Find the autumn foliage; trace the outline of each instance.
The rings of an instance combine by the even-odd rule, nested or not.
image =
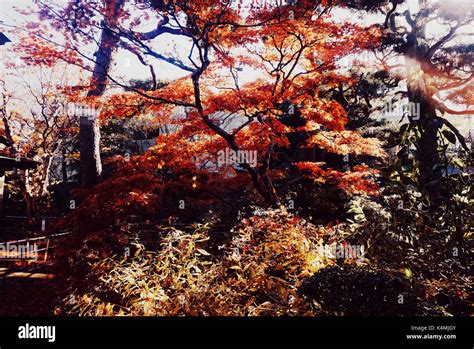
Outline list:
[[[90,119],[54,109],[51,114],[72,122],[56,123],[51,137],[64,138],[63,160],[68,155],[76,176],[78,160],[83,165],[88,148],[98,150],[87,155],[105,169],[91,182],[83,182],[69,191],[72,205],[51,230],[66,230],[73,235],[57,247],[58,273],[70,286],[57,313],[99,316],[121,315],[146,316],[182,315],[203,316],[310,315],[329,314],[339,306],[326,281],[346,271],[354,281],[361,277],[374,287],[394,287],[409,298],[413,307],[399,312],[385,303],[388,314],[412,314],[418,310],[437,315],[438,308],[425,306],[424,294],[439,295],[425,283],[419,287],[408,264],[421,275],[427,272],[423,265],[416,265],[415,245],[451,214],[432,208],[432,198],[420,198],[415,175],[402,177],[407,167],[398,160],[410,147],[395,151],[392,136],[402,143],[411,141],[410,132],[417,136],[417,129],[411,126],[379,135],[349,124],[361,100],[378,113],[379,106],[369,100],[372,96],[360,92],[366,70],[375,69],[370,61],[362,63],[354,58],[377,50],[387,43],[387,25],[363,25],[358,21],[341,20],[331,11],[358,7],[352,1],[229,1],[223,0],[69,1],[62,5],[35,0],[41,24],[30,23],[14,49],[22,61],[22,69],[53,69],[64,66],[80,73],[70,82],[55,87],[62,103],[92,107],[98,113]],[[371,247],[368,255],[339,262],[321,252],[320,245],[351,243]],[[422,74],[407,78],[407,86],[422,82],[432,97],[441,86]],[[451,203],[463,218],[468,210],[463,196],[453,197]],[[87,121],[95,133],[86,146],[75,138],[83,133]],[[466,225],[464,220],[446,233],[462,241]],[[448,97],[469,104],[471,87]],[[125,74],[136,68],[150,77],[143,80],[126,79]],[[37,126],[25,152],[40,138],[42,128]],[[157,69],[163,66],[180,73],[169,79]],[[355,303],[347,288],[342,308]],[[436,264],[442,256],[440,240],[435,243]],[[371,86],[377,99],[385,90]],[[451,187],[464,195],[461,181]],[[410,252],[410,262],[404,261],[402,249]],[[389,74],[384,71],[373,74],[375,80]],[[136,144],[147,144],[146,149],[137,150]],[[372,315],[375,307],[367,306],[367,314]],[[365,298],[364,286],[356,291]],[[321,287],[321,298],[312,287]],[[135,121],[136,130],[126,129]],[[119,60],[126,54],[127,64]]]
[[[102,297],[88,294],[72,294],[64,310],[92,316],[127,315],[155,316],[160,315],[226,316],[289,315],[312,315],[315,309],[297,293],[303,278],[334,262],[314,252],[318,242],[324,232],[285,212],[257,210],[254,216],[235,227],[235,236],[221,248],[218,257],[207,250],[214,249],[209,228],[201,225],[194,227],[194,231],[189,233],[175,229],[166,229],[158,233],[162,236],[159,252],[151,254],[139,249],[129,258],[119,261],[108,259],[96,263],[89,278],[99,277]],[[105,269],[107,276],[102,276]]]

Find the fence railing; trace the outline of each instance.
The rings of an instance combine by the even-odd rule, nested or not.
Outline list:
[[[70,234],[70,232],[64,232],[55,234],[28,238],[16,240],[12,240],[0,242],[0,246],[6,246],[10,247],[13,246],[24,245],[23,250],[26,249],[27,253],[23,254],[20,252],[12,251],[11,253],[8,251],[2,255],[0,252],[0,261],[9,261],[26,260],[24,261],[33,260],[36,262],[41,262],[45,263],[50,255],[49,251],[53,248],[51,245],[51,240],[57,238]],[[30,244],[37,244],[33,251],[35,255],[34,257],[31,256],[30,252]],[[42,262],[39,258],[42,253]]]

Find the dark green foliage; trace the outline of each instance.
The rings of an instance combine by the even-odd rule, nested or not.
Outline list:
[[[401,276],[393,276],[383,271],[360,267],[346,265],[342,267],[336,266],[323,269],[306,280],[298,291],[307,298],[318,302],[326,315],[333,315],[338,314],[348,316],[384,316],[415,315],[437,315],[436,311],[424,305],[417,296],[415,287]]]

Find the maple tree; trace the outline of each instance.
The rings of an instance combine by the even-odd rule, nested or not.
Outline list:
[[[48,191],[51,159],[58,154],[82,161],[82,188],[73,189],[71,211],[50,228],[72,232],[58,243],[55,253],[55,270],[66,286],[61,285],[61,306],[53,311],[84,315],[247,315],[390,314],[467,314],[467,232],[471,194],[460,179],[446,200],[453,209],[427,210],[424,202],[433,198],[423,190],[440,174],[430,167],[442,159],[438,147],[451,138],[466,146],[461,134],[440,113],[454,112],[439,100],[436,92],[448,88],[448,99],[464,106],[471,104],[469,59],[461,54],[465,47],[444,47],[471,14],[456,20],[435,5],[436,14],[449,25],[448,36],[428,44],[427,37],[417,35],[435,17],[427,10],[401,23],[413,32],[396,27],[401,0],[296,0],[290,1],[192,0],[80,0],[60,2],[34,0],[40,21],[15,27],[22,36],[13,49],[31,71],[52,71],[64,65],[75,70],[65,84],[42,83],[41,90],[55,89],[43,95],[27,84],[41,111],[27,110],[35,121],[35,130],[21,141],[23,153],[42,157],[36,193]],[[381,106],[403,79],[407,82],[406,91],[393,93],[420,105],[420,120],[410,118],[398,134],[406,150],[417,157],[410,165],[416,176],[401,178],[396,154],[387,154],[395,126],[381,135],[366,125],[385,125],[380,116]],[[97,107],[97,119],[67,113],[67,104]],[[6,145],[16,142],[7,128],[30,118],[18,114],[0,130]],[[352,19],[366,14],[360,11],[383,11],[381,23],[370,25]],[[404,74],[393,72],[388,52],[402,55]],[[440,306],[439,294],[449,294],[450,306]],[[401,307],[398,296],[409,296],[410,301]],[[343,251],[346,247],[359,249],[359,256]],[[72,189],[65,173],[63,185]],[[441,269],[447,276],[431,275]],[[144,74],[139,78],[132,76],[135,70]]]
[[[129,108],[118,110],[112,107],[119,97],[129,105],[142,105],[147,101],[147,111],[161,116],[160,123],[177,124],[179,128],[176,134],[162,136],[157,139],[158,146],[150,151],[155,161],[171,169],[179,160],[182,166],[185,159],[164,162],[168,154],[181,154],[184,146],[194,159],[208,160],[225,146],[236,152],[258,152],[258,167],[253,167],[246,163],[239,164],[251,178],[256,189],[271,206],[280,203],[272,178],[276,175],[284,176],[288,168],[273,169],[274,159],[289,145],[288,134],[294,132],[306,134],[306,143],[297,145],[305,147],[317,146],[332,152],[343,154],[384,156],[375,140],[366,140],[353,133],[342,132],[348,119],[344,109],[337,101],[324,97],[325,90],[342,81],[350,84],[350,78],[337,72],[337,59],[371,47],[377,43],[380,34],[376,28],[364,28],[351,23],[336,24],[328,14],[331,5],[322,9],[311,2],[301,2],[296,5],[254,4],[250,10],[244,9],[241,2],[220,1],[190,2],[185,1],[151,2],[135,9],[154,10],[160,19],[155,30],[147,33],[137,33],[132,28],[140,23],[138,15],[126,8],[113,15],[114,21],[102,21],[103,34],[114,38],[114,43],[107,43],[108,51],[103,52],[109,65],[113,48],[118,47],[131,51],[146,65],[145,56],[166,60],[191,74],[157,90],[145,91],[120,83],[107,72],[108,68],[97,59],[93,68],[86,65],[76,43],[92,41],[91,25],[98,24],[96,17],[78,19],[78,14],[99,12],[106,16],[121,6],[120,2],[111,2],[105,9],[97,3],[71,4],[57,14],[42,2],[38,1],[43,16],[51,20],[55,26],[65,26],[72,34],[64,48],[70,55],[64,56],[61,51],[55,55],[47,54],[93,70],[94,87],[103,91],[106,77],[113,83],[135,92],[111,97],[103,106],[101,117],[119,116]],[[188,64],[176,57],[166,57],[154,51],[147,42],[167,33],[185,36],[191,43]],[[45,55],[44,50],[58,50],[49,44],[30,47],[28,59],[41,61]],[[243,84],[238,81],[241,69],[251,70],[259,78]],[[296,113],[304,121],[297,127],[285,125],[284,118]],[[329,169],[332,178],[344,185],[343,177],[351,174]],[[184,117],[174,120],[170,116],[178,107],[186,108]],[[216,169],[222,173],[233,170],[231,165]],[[221,123],[223,119],[230,120],[234,127],[228,128]],[[353,177],[363,179],[368,173],[363,171]],[[175,142],[179,138],[185,140],[192,136],[192,142]],[[132,23],[130,30],[123,27],[126,21]],[[149,65],[155,84],[156,80],[153,68]],[[313,170],[323,165],[312,163]],[[102,36],[101,43],[108,40]]]

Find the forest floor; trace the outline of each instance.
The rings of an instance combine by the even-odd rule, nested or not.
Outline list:
[[[460,265],[451,275],[456,278],[440,278],[437,272],[422,277],[406,279],[395,262],[380,264],[374,262],[370,266],[344,265],[333,265],[322,270],[306,280],[300,288],[301,293],[311,300],[324,305],[324,315],[343,313],[347,315],[362,316],[378,314],[382,315],[424,315],[439,316],[449,314],[468,316],[471,312],[471,307],[463,294],[469,281]],[[48,240],[54,239],[54,244],[48,245],[48,254],[44,255],[44,240],[31,240],[43,232],[26,228],[21,222],[10,222],[11,226],[2,225],[1,245],[9,241],[28,238],[33,242],[38,241],[39,249],[34,260],[22,258],[13,258],[0,251],[0,316],[50,316],[62,314],[61,303],[69,293],[67,275],[73,276],[77,283],[72,289],[84,289],[84,294],[95,295],[95,289],[103,285],[93,277],[88,277],[94,273],[89,270],[84,273],[78,272],[79,268],[64,267],[66,260],[54,247],[60,245],[67,250],[76,239],[71,236],[59,236],[57,241],[52,234]],[[140,232],[139,236],[144,248],[147,244],[150,252],[158,250],[161,240],[157,240],[156,231],[151,229],[152,224],[138,223],[131,223],[132,230]],[[90,252],[96,248],[100,250],[111,244],[110,234],[103,234],[104,239],[91,238],[85,250],[74,248],[74,256],[85,255],[94,257]],[[413,261],[408,265],[419,274],[427,274],[422,267],[425,263],[425,257],[418,262]],[[206,250],[213,251],[224,241],[218,238],[214,243],[209,242]],[[438,269],[446,271],[451,262],[448,260],[441,264],[431,264]],[[280,275],[282,262],[275,260],[275,270],[270,276]],[[397,300],[402,293],[405,300],[402,307],[398,302],[394,303],[386,300]],[[275,222],[286,228],[284,219],[280,222],[277,217],[272,217]],[[219,237],[225,232],[219,224],[218,229]],[[119,270],[133,271],[125,265]],[[147,277],[139,277],[140,282],[147,281]],[[277,237],[285,237],[285,234],[276,234]],[[267,245],[274,246],[274,242],[270,241]],[[122,293],[114,289],[112,293]],[[426,299],[425,295],[430,295],[430,300]],[[255,265],[260,266],[261,260]],[[234,231],[240,231],[237,226]],[[276,256],[270,253],[272,259]],[[225,282],[231,282],[231,277]],[[187,236],[183,231],[182,237]],[[265,291],[264,296],[269,293]]]
[[[0,316],[53,316],[57,297],[54,275],[49,273],[47,269],[37,270],[32,271],[29,269],[0,267],[0,306]]]
[[[10,252],[6,252],[4,248],[0,261],[0,316],[49,316],[54,315],[54,309],[57,301],[56,282],[55,276],[52,272],[51,262],[45,256],[44,251],[36,252],[35,260],[21,255],[16,256]],[[25,219],[19,217],[15,219],[3,219],[0,223],[2,227],[1,242],[1,246],[7,246],[7,242],[14,240],[30,238],[38,234],[38,232],[28,227]],[[43,247],[44,242],[40,241],[37,245]],[[33,248],[30,252],[34,252]]]

